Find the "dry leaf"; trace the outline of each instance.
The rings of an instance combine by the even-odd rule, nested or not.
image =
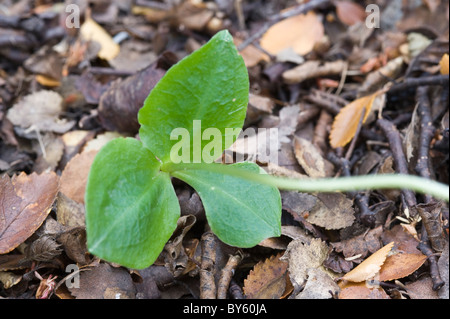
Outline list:
[[[332,163],[327,160],[323,158],[318,147],[307,140],[296,136],[294,139],[294,151],[296,159],[308,175],[312,178],[316,178],[331,177],[334,172],[334,167]]]
[[[365,282],[361,283],[352,283],[348,284],[344,287],[343,287],[339,294],[339,299],[391,299],[382,288],[376,287],[371,287],[367,286]]]
[[[431,277],[427,276],[427,277],[420,278],[417,280],[406,284],[406,288],[408,296],[412,299],[439,299],[438,293],[432,289],[433,285]],[[444,289],[445,288],[441,288],[440,290]]]
[[[319,269],[313,268],[307,269],[307,275],[308,279],[303,290],[296,295],[295,299],[330,299],[339,292],[340,288],[332,278],[326,273]]]
[[[256,264],[244,281],[244,285],[243,289],[245,294],[248,299],[279,299],[285,290],[286,286],[286,277],[288,264],[284,261],[280,260],[280,255],[276,255]]]
[[[440,73],[443,75],[448,75],[449,73],[449,56],[448,54],[444,54],[439,64],[440,64]]]
[[[322,63],[320,61],[312,60],[304,63],[294,68],[290,69],[286,71],[282,74],[283,80],[288,84],[295,84],[300,83],[308,79],[327,76],[337,75],[342,73],[347,67],[347,62],[340,60]]]
[[[374,277],[379,271],[386,259],[388,254],[391,250],[394,245],[394,242],[391,242],[380,249],[366,259],[359,265],[342,277],[343,280],[355,282],[360,282],[368,280]]]
[[[62,104],[63,100],[59,94],[53,91],[41,90],[26,96],[8,110],[7,118],[15,125],[27,129],[32,127],[39,131],[52,131],[56,133],[64,133],[74,126],[75,122],[73,121],[67,121],[63,119],[59,119],[59,115],[63,110]]]
[[[73,287],[69,289],[73,296],[74,296],[78,299],[135,299],[136,289],[129,273],[125,268],[114,268],[106,263],[101,263],[101,264],[86,271],[80,273],[80,281],[79,288]]]
[[[331,244],[337,252],[342,252],[345,258],[349,258],[354,256],[359,255],[363,258],[368,255],[369,252],[373,253],[381,248],[380,237],[383,232],[382,226],[379,226],[366,232],[360,235],[340,242],[332,243]]]
[[[380,281],[388,281],[403,278],[411,274],[422,266],[427,259],[426,255],[421,254],[417,254],[402,252],[398,253],[387,257],[379,272],[379,276],[376,278]]]
[[[59,182],[58,176],[53,172],[38,175],[35,173],[28,175],[23,173],[10,179],[5,173],[0,179],[0,210],[0,241],[0,254],[6,253],[14,249],[28,238],[39,228],[50,212],[53,203],[58,192]]]
[[[307,279],[308,269],[319,268],[324,272],[328,273],[322,265],[328,255],[328,245],[319,238],[314,238],[309,243],[305,243],[300,239],[292,240],[281,260],[288,260],[289,265],[288,269],[290,278],[294,288],[298,289],[303,286],[303,285]]]
[[[84,197],[87,180],[90,168],[95,157],[98,151],[93,150],[78,154],[71,159],[66,166],[62,172],[60,181],[61,185],[61,192],[68,197],[74,201],[78,203],[84,203]]]
[[[365,21],[366,17],[366,13],[363,7],[358,4],[351,1],[335,1],[334,3],[336,7],[336,12],[338,17],[341,22],[349,26],[357,23]]]
[[[360,98],[348,104],[343,108],[340,111],[335,118],[332,127],[330,134],[330,143],[333,148],[342,147],[352,140],[355,134],[364,111],[365,113],[362,123],[365,123],[370,113],[373,103],[379,92]]]
[[[266,54],[260,50],[258,49],[253,45],[250,45],[240,52],[241,55],[244,60],[246,67],[249,68],[253,67],[257,65],[261,62],[270,62],[270,57]],[[242,40],[236,37],[234,37],[234,42],[236,46],[239,46],[242,42]]]
[[[343,193],[320,193],[317,195],[318,201],[307,217],[307,221],[313,224],[330,230],[333,229],[341,229],[352,225],[355,219],[353,205],[353,200],[348,199]]]
[[[324,28],[319,16],[312,11],[311,11],[306,14],[295,16],[281,21],[272,26],[263,36],[261,40],[261,46],[271,54],[276,55],[282,51],[291,48],[297,53],[301,55],[304,55],[310,52],[314,47],[315,43],[321,40],[324,35]]]
[[[81,34],[83,38],[87,41],[94,41],[100,44],[101,48],[98,54],[99,57],[106,60],[112,60],[118,55],[120,51],[120,47],[104,29],[92,19],[90,18],[85,20],[80,29]]]

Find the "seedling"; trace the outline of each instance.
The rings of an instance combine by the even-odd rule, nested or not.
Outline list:
[[[268,237],[280,235],[281,198],[277,188],[223,173],[208,170],[202,167],[187,170],[177,166],[192,163],[208,165],[234,142],[245,118],[249,92],[249,82],[246,66],[235,48],[231,35],[225,30],[215,35],[207,44],[172,67],[150,93],[138,115],[140,141],[132,138],[119,138],[110,142],[102,148],[96,157],[91,168],[86,189],[86,221],[88,248],[94,254],[106,260],[133,268],[144,268],[153,263],[174,231],[180,214],[180,206],[170,178],[175,177],[191,185],[198,193],[204,206],[208,222],[213,232],[224,242],[230,245],[242,247],[251,247]],[[255,164],[247,162],[231,165],[239,170],[258,173],[263,171]]]
[[[235,141],[245,119],[249,90],[248,74],[243,60],[236,50],[231,35],[226,31],[221,31],[202,47],[173,66],[153,89],[138,114],[140,140],[129,138],[119,138],[110,142],[99,151],[91,167],[85,194],[87,242],[89,251],[103,259],[132,268],[145,268],[154,262],[175,230],[180,213],[180,205],[170,178],[175,177],[187,183],[195,189],[201,198],[211,230],[226,244],[245,248],[256,245],[265,238],[281,236],[281,200],[278,188],[305,191],[339,191],[381,188],[407,188],[434,195],[448,201],[448,186],[413,176],[389,175],[334,179],[308,180],[291,180],[270,176],[254,163],[244,162],[231,165],[215,164],[214,160]]]

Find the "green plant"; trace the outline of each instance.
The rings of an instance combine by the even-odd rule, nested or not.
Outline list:
[[[118,138],[105,145],[96,156],[90,171],[85,194],[87,242],[89,251],[103,259],[133,268],[144,268],[153,263],[174,231],[180,214],[180,207],[170,177],[177,178],[192,186],[198,193],[205,208],[206,216],[211,229],[221,240],[230,245],[242,247],[252,247],[265,238],[279,236],[281,232],[281,200],[278,188],[310,192],[339,191],[382,188],[403,188],[429,194],[448,201],[448,186],[418,177],[405,175],[382,175],[332,179],[304,180],[292,180],[268,175],[254,163],[238,163],[231,165],[216,164],[211,162],[234,142],[244,122],[248,100],[249,86],[247,70],[233,43],[231,35],[225,30],[215,35],[207,44],[172,67],[150,93],[138,115],[140,141],[132,138]]]
[[[185,162],[202,163],[207,166],[235,141],[245,119],[249,90],[248,73],[242,58],[238,53],[228,32],[222,31],[215,35],[207,44],[172,67],[150,93],[138,115],[140,125],[139,136],[141,141],[130,138],[118,138],[105,145],[97,155],[90,170],[86,192],[86,222],[88,247],[91,252],[104,259],[134,268],[144,268],[153,263],[174,231],[180,214],[179,204],[170,177],[175,177],[191,185],[198,193],[204,205],[208,222],[213,232],[224,242],[234,246],[251,247],[268,237],[280,235],[281,198],[277,188],[200,167],[191,170],[177,169],[177,164],[172,161],[182,151]],[[261,169],[255,163],[239,163],[231,166],[243,171],[260,173]],[[179,133],[182,137],[181,142],[173,138]],[[163,165],[171,165],[170,173]]]

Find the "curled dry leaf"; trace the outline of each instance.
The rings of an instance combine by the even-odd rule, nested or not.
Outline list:
[[[381,266],[385,261],[389,252],[390,252],[394,245],[394,242],[391,242],[380,249],[366,259],[359,265],[342,277],[343,280],[355,282],[361,282],[373,278],[380,270]]]
[[[348,104],[340,110],[339,114],[335,117],[330,134],[330,143],[333,148],[342,147],[346,145],[354,136],[363,113],[365,112],[361,123],[365,123],[369,115],[376,97],[381,93],[376,91],[376,93],[360,98]]]
[[[263,36],[260,42],[262,47],[268,52],[274,55],[276,55],[282,51],[291,48],[297,53],[301,55],[304,55],[310,52],[314,47],[315,43],[321,40],[324,35],[324,28],[320,18],[317,14],[311,11],[306,14],[298,15],[281,21],[272,26]]]
[[[279,255],[273,256],[255,265],[255,267],[250,272],[248,276],[244,281],[244,292],[248,299],[279,299],[285,290],[287,277],[287,269],[288,265],[287,262],[280,260],[280,253]]]
[[[50,212],[52,205],[56,198],[59,187],[59,177],[53,172],[38,175],[34,173],[30,175],[23,173],[10,179],[7,175],[3,175],[0,179],[0,254],[7,253],[15,248],[33,234],[39,228]]]

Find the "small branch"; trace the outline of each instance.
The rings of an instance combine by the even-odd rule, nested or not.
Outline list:
[[[407,78],[403,83],[394,84],[388,91],[389,94],[395,93],[395,92],[407,90],[409,88],[416,88],[420,86],[436,85],[445,86],[449,86],[449,75],[436,75],[432,76],[417,78]]]
[[[431,141],[434,135],[434,129],[431,117],[431,113],[430,102],[428,95],[428,87],[419,87],[417,90],[418,112],[420,119],[420,132],[418,154],[418,158],[417,163],[415,169],[418,174],[423,177],[430,179],[431,175],[429,163],[429,152]],[[431,202],[431,197],[426,198],[426,202]]]
[[[216,299],[216,287],[214,273],[214,267],[216,256],[216,239],[215,235],[211,232],[207,232],[203,234],[201,240],[202,254],[200,274],[200,299]]]
[[[240,254],[236,254],[238,255],[233,255],[229,257],[228,261],[224,268],[222,269],[220,278],[219,279],[217,291],[217,299],[226,299],[227,293],[227,291],[236,268],[240,263],[242,260],[242,255]]]
[[[404,153],[401,140],[400,134],[396,127],[392,123],[387,120],[383,119],[378,119],[377,124],[383,131],[388,141],[393,155],[396,168],[399,174],[409,174],[407,162]],[[408,205],[408,208],[415,206],[417,202],[414,193],[409,189],[403,189],[402,192]]]

